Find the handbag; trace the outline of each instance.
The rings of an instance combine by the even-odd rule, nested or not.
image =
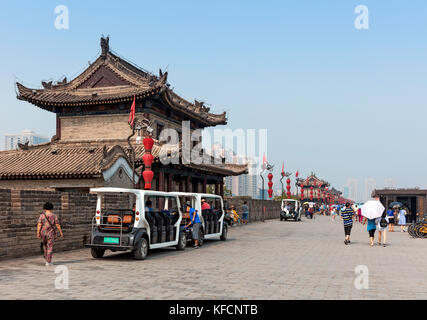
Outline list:
[[[381,228],[383,228],[387,227],[388,224],[386,219],[385,218],[381,218],[379,224]]]

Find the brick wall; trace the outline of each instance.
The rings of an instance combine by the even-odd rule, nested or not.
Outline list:
[[[249,222],[257,221],[261,221],[264,215],[264,219],[278,219],[280,214],[281,208],[281,204],[279,201],[263,200],[253,199],[250,197],[238,196],[240,197],[225,197],[224,200],[228,206],[235,205],[237,213],[241,216],[242,214],[242,206],[245,200],[249,207]],[[265,207],[265,213],[263,212]]]
[[[92,194],[57,192],[49,191],[16,190],[0,189],[0,259],[6,258],[27,256],[39,254],[40,248],[40,239],[36,238],[37,222],[39,216],[42,212],[44,202],[51,202],[54,206],[53,212],[57,215],[64,234],[64,238],[58,238],[55,245],[55,252],[75,249],[83,247],[85,241],[89,240],[91,222],[95,213],[96,205],[96,195]],[[130,208],[132,201],[127,195],[121,195],[111,194],[104,196],[103,205],[112,208]]]
[[[110,115],[96,115],[74,116],[68,116],[60,117],[61,127],[61,140],[74,141],[103,139],[126,139],[132,132],[128,124],[128,114],[112,114]],[[156,131],[156,123],[158,122],[164,125],[164,129],[169,128],[181,129],[181,123],[177,124],[164,118],[151,114],[150,113],[150,119],[153,123]],[[158,133],[154,131],[155,136],[156,138]],[[139,112],[136,116],[142,116]]]
[[[61,139],[66,141],[93,139],[120,139],[127,138],[131,131],[127,122],[128,120],[128,115],[124,114],[125,115],[104,115],[84,116],[62,117],[60,118],[61,124]]]

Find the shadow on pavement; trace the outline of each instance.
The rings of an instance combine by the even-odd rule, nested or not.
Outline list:
[[[233,238],[229,238],[225,241],[215,240],[205,240],[203,246],[197,249],[192,248],[190,241],[185,250],[180,251],[175,249],[175,247],[171,247],[154,249],[150,250],[146,259],[147,260],[153,260],[161,258],[168,256],[183,255],[190,254],[195,251],[204,250],[205,248],[209,248],[222,245],[226,245],[228,241],[229,242],[237,240]],[[116,253],[107,251],[103,259],[107,261],[112,261],[133,260],[133,254],[130,252],[124,252]]]

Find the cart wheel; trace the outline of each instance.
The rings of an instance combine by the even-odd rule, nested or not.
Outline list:
[[[199,232],[199,245],[200,247],[203,246],[204,242],[204,233],[202,229],[200,229]]]
[[[179,250],[184,250],[187,244],[187,240],[186,235],[184,231],[181,231],[180,233],[178,245],[176,245],[176,249]]]
[[[134,258],[137,260],[143,260],[147,257],[148,251],[148,243],[146,239],[147,238],[141,238],[138,242],[133,252]]]
[[[225,241],[227,240],[227,227],[224,223],[223,225],[222,234],[221,233],[220,240]]]
[[[103,249],[91,248],[91,254],[93,258],[102,258],[105,252],[105,249]]]

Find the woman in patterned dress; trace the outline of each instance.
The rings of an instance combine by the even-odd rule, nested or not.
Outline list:
[[[43,243],[44,255],[46,262],[46,266],[51,265],[52,255],[55,240],[56,236],[56,228],[60,232],[60,236],[63,237],[63,233],[56,215],[52,213],[53,206],[52,203],[47,202],[43,207],[44,211],[40,216],[38,220],[37,229],[37,237],[41,239]]]

